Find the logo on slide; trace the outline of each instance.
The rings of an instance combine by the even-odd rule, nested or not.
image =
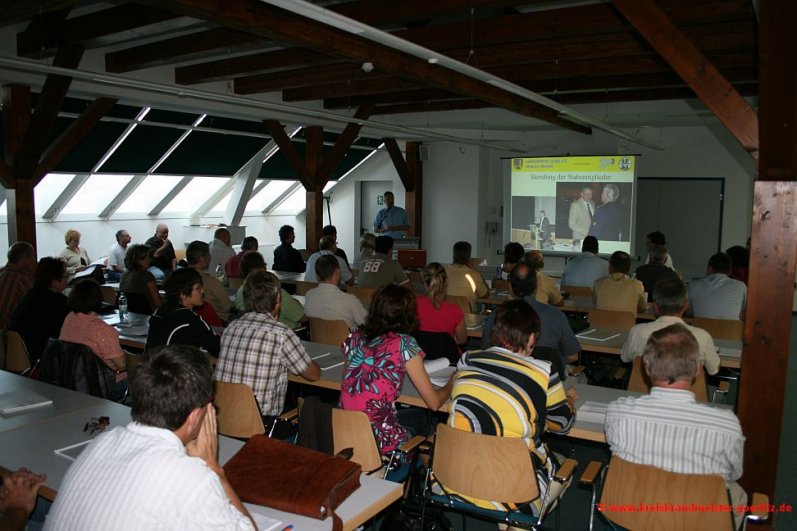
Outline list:
[[[631,162],[630,158],[626,157],[622,157],[620,160],[619,165],[619,169],[622,171],[629,171],[631,168]]]

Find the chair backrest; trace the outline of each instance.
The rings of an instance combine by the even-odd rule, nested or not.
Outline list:
[[[593,309],[588,312],[588,320],[590,326],[614,329],[619,330],[630,330],[636,323],[636,316],[630,312],[610,310],[603,310]]]
[[[114,287],[106,285],[100,286],[101,291],[102,301],[108,304],[115,305],[117,304],[117,291]]]
[[[175,257],[178,261],[186,258],[186,249],[176,249],[174,250],[175,254]]]
[[[217,410],[218,433],[228,436],[247,439],[254,435],[264,434],[265,430],[259,408],[251,387],[242,383],[231,383],[216,381],[215,386],[216,392],[215,403]]]
[[[494,279],[492,282],[492,289],[498,291],[505,291],[512,294],[511,284],[507,280],[499,279]]]
[[[521,503],[536,499],[539,495],[538,486],[535,480],[528,447],[522,438],[492,436],[468,432],[452,428],[444,424],[438,424],[435,441],[432,469],[437,480],[446,488],[471,497],[505,503]]]
[[[423,280],[421,272],[416,270],[409,270],[408,274],[412,288],[412,291],[418,294],[426,294],[426,286]]]
[[[245,279],[241,278],[228,277],[229,288],[237,290],[243,285]]]
[[[143,356],[140,354],[136,354],[124,351],[126,363],[126,368],[128,373],[128,377],[131,377],[135,370],[138,366],[143,360]]]
[[[352,286],[348,286],[346,289],[348,293],[355,295],[363,304],[367,308],[369,307],[374,294],[377,288],[365,288]]]
[[[470,301],[467,297],[454,295],[446,295],[446,301],[450,303],[458,305],[462,310],[464,314],[471,314],[476,312],[472,307]]]
[[[318,287],[318,283],[314,282],[300,281],[295,281],[296,289],[296,295],[304,296],[308,291],[314,288]]]
[[[351,461],[360,464],[365,472],[370,472],[381,468],[383,464],[370,421],[363,411],[352,411],[333,408],[332,413],[333,441],[334,450],[335,454],[347,448],[352,448],[354,451]]]
[[[628,385],[628,390],[643,393],[649,393],[651,385],[649,378],[643,367],[643,360],[642,356],[636,356],[633,361],[633,366]],[[705,372],[703,369],[699,374],[692,384],[691,390],[695,395],[696,400],[704,402],[708,402],[708,396]]]
[[[151,305],[147,296],[141,293],[125,292],[124,293],[127,299],[129,312],[150,315],[152,314],[154,310]]]
[[[563,292],[568,292],[571,296],[582,297],[590,297],[591,299],[593,293],[591,287],[579,286],[563,286],[559,289]]]
[[[23,340],[19,333],[9,330],[5,330],[5,349],[6,354],[5,361],[5,370],[18,373],[23,373],[31,368],[30,358],[27,349]]]
[[[744,321],[738,320],[728,320],[697,317],[692,319],[692,325],[705,330],[715,339],[725,339],[742,341],[744,334]]]
[[[50,338],[42,356],[40,364],[40,379],[45,382],[102,398],[110,398],[115,394],[116,374],[86,345]]]
[[[452,364],[456,364],[459,359],[461,354],[458,346],[456,342],[448,332],[432,332],[419,330],[413,334],[418,344],[425,354],[425,360],[432,360],[440,358],[447,358]]]
[[[346,322],[342,320],[329,320],[318,318],[309,318],[310,330],[310,337],[311,341],[335,346],[339,347],[349,334],[350,330]]]
[[[725,480],[719,475],[678,474],[650,466],[632,463],[615,456],[611,458],[600,501],[605,508],[603,515],[613,522],[628,529],[704,529],[732,531],[734,527],[732,512],[720,511],[633,511],[624,512],[608,510],[613,505],[624,506],[642,503],[649,504],[653,500],[658,504],[689,507],[696,503],[705,506],[730,505]]]

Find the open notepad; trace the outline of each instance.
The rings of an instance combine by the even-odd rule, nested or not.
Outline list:
[[[5,415],[16,413],[32,409],[52,405],[52,400],[33,391],[25,389],[20,389],[13,391],[4,393],[0,393],[0,414]]]
[[[592,328],[578,334],[577,333],[577,337],[590,340],[597,341],[605,341],[619,336],[621,334],[619,332],[608,330],[601,330]]]
[[[456,367],[451,367],[448,359],[444,358],[437,358],[439,359],[424,362],[424,365],[429,376],[432,384],[437,387],[442,387],[446,385],[452,374],[456,371]]]
[[[608,405],[607,403],[587,401],[578,408],[577,413],[577,419],[581,421],[601,424],[605,424],[605,421]]]

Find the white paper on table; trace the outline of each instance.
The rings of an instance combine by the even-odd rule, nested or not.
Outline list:
[[[55,453],[72,461],[75,461],[85,448],[89,444],[93,441],[89,440],[59,449],[55,449]]]
[[[718,355],[728,357],[736,358],[740,358],[742,353],[741,348],[717,347],[717,351]]]
[[[31,390],[25,389],[16,390],[4,393],[0,393],[0,414],[6,415],[24,411],[35,408],[51,405],[54,401]]]
[[[592,401],[587,401],[578,408],[577,413],[577,419],[582,421],[601,424],[605,424],[605,421],[608,405],[607,403],[596,402]]]
[[[605,330],[598,330],[593,328],[576,335],[576,337],[596,341],[606,341],[613,338],[617,337],[621,334],[613,331]]]
[[[256,525],[258,530],[263,531],[271,531],[284,528],[282,522],[256,512],[250,512],[251,515]]]
[[[427,373],[431,375],[431,374],[436,372],[449,366],[451,364],[447,358],[439,358],[437,359],[424,361],[424,365]]]

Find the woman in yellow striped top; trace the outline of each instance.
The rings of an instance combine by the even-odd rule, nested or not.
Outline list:
[[[517,510],[537,515],[551,478],[559,465],[554,456],[548,452],[541,438],[545,430],[560,434],[568,432],[574,423],[574,407],[571,399],[567,397],[557,372],[548,361],[533,359],[534,343],[540,329],[540,321],[532,307],[523,300],[513,300],[498,307],[491,343],[493,347],[483,351],[471,351],[464,353],[459,363],[451,396],[452,406],[448,424],[457,429],[491,435],[524,438],[528,445],[535,469],[541,497],[521,506],[507,505],[485,500],[467,499],[476,506],[496,510]]]

